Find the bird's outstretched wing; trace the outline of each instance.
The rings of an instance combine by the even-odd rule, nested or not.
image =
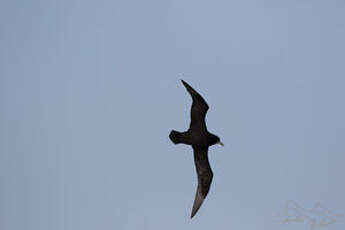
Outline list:
[[[192,210],[191,217],[192,218],[196,213],[199,209],[207,195],[209,191],[213,176],[213,175],[208,159],[208,147],[204,148],[198,147],[193,146],[194,154],[194,159],[197,173],[198,181],[198,185],[196,194]]]
[[[209,107],[206,102],[199,93],[192,88],[189,84],[182,80],[181,80],[183,84],[184,85],[191,96],[193,100],[191,111],[191,116],[190,129],[194,130],[198,130],[202,129],[203,130],[207,130],[206,126],[205,119],[206,114]]]

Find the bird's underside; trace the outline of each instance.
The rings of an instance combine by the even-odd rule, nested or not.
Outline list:
[[[192,88],[189,84],[182,80],[182,82],[191,96],[193,100],[191,111],[191,120],[189,129],[185,132],[178,132],[174,130],[169,134],[170,139],[176,144],[182,143],[192,146],[194,154],[194,159],[198,180],[198,185],[192,210],[191,218],[195,215],[201,206],[209,191],[213,176],[213,175],[208,159],[208,147],[218,142],[219,142],[219,138],[216,136],[208,132],[206,127],[205,118],[207,111],[209,108],[205,100],[201,97],[199,93]]]

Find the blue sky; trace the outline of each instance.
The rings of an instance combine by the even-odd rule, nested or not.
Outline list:
[[[291,230],[306,229],[310,222],[281,224],[279,214],[290,200],[305,209],[311,209],[318,203],[336,213],[345,214],[345,187],[343,182],[345,153],[345,91],[345,3],[341,1],[275,1],[271,0],[221,1],[160,1],[156,0],[138,1],[11,1],[1,0],[0,6],[0,228],[6,230],[26,230],[148,229],[284,229]],[[206,116],[209,130],[221,137],[226,147],[215,146],[210,148],[209,155],[214,177],[210,193],[195,218],[189,219],[197,183],[192,151],[189,146],[173,145],[167,137],[171,129],[183,131],[188,128],[191,100],[179,79],[184,79],[203,95],[211,108]],[[336,217],[337,221],[324,229],[344,229],[345,217]]]

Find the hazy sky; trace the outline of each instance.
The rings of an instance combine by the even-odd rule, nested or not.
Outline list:
[[[179,229],[294,230],[307,229],[310,223],[281,223],[279,214],[290,200],[309,210],[318,203],[336,213],[345,214],[345,140],[345,2],[341,0],[291,0],[287,1],[267,0],[236,0],[232,1],[178,0],[163,1],[159,0],[111,0],[92,1],[86,0],[34,1],[0,0],[0,230],[86,230]],[[180,82],[183,78],[202,94],[210,106],[207,117],[208,129],[221,137],[226,147],[214,146],[209,149],[209,156],[214,175],[210,193],[196,216],[191,221],[190,214],[197,184],[191,147],[172,144],[168,138],[171,128],[182,131],[188,128],[191,99]],[[332,225],[323,229],[338,230],[345,229],[345,215]]]

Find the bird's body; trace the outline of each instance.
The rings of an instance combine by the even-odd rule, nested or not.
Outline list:
[[[213,175],[208,159],[208,147],[218,143],[224,145],[220,142],[220,138],[213,134],[208,132],[206,125],[205,118],[207,111],[209,108],[205,100],[201,97],[199,93],[194,90],[189,84],[182,80],[182,82],[191,96],[193,100],[191,111],[191,121],[190,126],[188,130],[184,132],[180,132],[173,130],[170,133],[169,137],[174,144],[181,144],[179,143],[190,145],[192,146],[194,153],[194,159],[197,173],[198,177],[198,186],[196,195],[195,200],[193,206],[191,217],[195,215],[207,195],[212,181]]]
[[[208,147],[212,145],[217,143],[219,141],[216,136],[208,132],[195,130],[189,130],[185,132],[180,132],[173,130],[172,130],[169,136],[172,141],[176,144],[182,143],[184,144],[191,145],[197,147]]]

